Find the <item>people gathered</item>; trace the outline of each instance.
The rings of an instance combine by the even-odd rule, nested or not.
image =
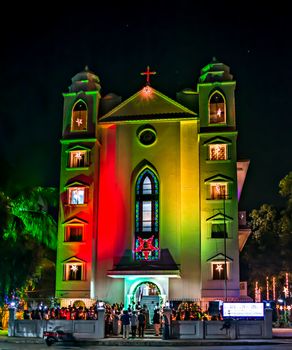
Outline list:
[[[170,336],[163,332],[167,330],[165,326],[166,322],[165,316],[160,307],[159,303],[150,305],[149,310],[146,305],[141,305],[139,301],[133,303],[127,307],[122,303],[117,303],[111,304],[107,303],[103,304],[104,309],[105,337],[116,336],[122,336],[127,340],[130,336],[133,338],[138,337],[143,338],[145,333],[145,328],[152,324],[154,328],[154,333],[156,337],[162,334],[163,338]],[[89,307],[76,305],[65,307],[53,307],[49,308],[42,305],[36,309],[28,310],[24,309],[22,319],[41,320],[98,320],[98,306],[95,304]],[[189,302],[181,302],[176,308],[172,308],[171,313],[170,320],[204,320],[215,319],[205,312],[195,303]]]

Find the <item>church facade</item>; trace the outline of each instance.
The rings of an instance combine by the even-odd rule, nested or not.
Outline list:
[[[126,305],[136,302],[158,301],[163,304],[168,301],[195,301],[204,306],[211,300],[240,300],[238,204],[247,169],[246,162],[237,160],[237,135],[235,113],[235,82],[228,66],[214,60],[201,70],[196,90],[186,89],[178,93],[175,101],[150,86],[150,70],[145,71],[146,84],[134,95],[123,101],[115,94],[101,95],[101,88],[98,76],[86,69],[73,77],[69,91],[64,93],[63,122],[61,145],[60,196],[56,274],[56,296],[65,306],[79,300],[88,305],[97,300],[111,303],[122,302]]]

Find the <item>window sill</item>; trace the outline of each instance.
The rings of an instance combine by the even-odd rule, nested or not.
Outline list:
[[[66,171],[71,171],[84,170],[88,170],[89,168],[89,166],[85,166],[87,167],[66,167]]]
[[[232,198],[231,197],[224,199],[225,198],[219,199],[206,198],[207,201],[211,201],[217,203],[222,203],[224,200],[226,203],[230,203],[232,200]]]
[[[68,280],[64,279],[63,282],[83,282],[87,280],[81,280],[83,279],[79,280]]]
[[[206,162],[207,164],[214,163],[216,164],[221,163],[225,164],[227,163],[231,163],[231,159],[221,160],[213,160],[207,159]]]

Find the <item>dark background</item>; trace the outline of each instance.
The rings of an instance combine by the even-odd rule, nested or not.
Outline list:
[[[238,136],[238,159],[250,159],[250,165],[240,204],[241,210],[257,208],[264,202],[280,206],[284,203],[278,194],[278,182],[291,171],[292,99],[291,80],[292,76],[291,23],[290,12],[281,3],[256,7],[256,2],[241,5],[237,2],[199,2],[189,1],[166,2],[158,1],[108,3],[94,2],[57,4],[39,3],[32,8],[27,4],[10,3],[2,14],[1,33],[0,77],[1,81],[1,126],[0,130],[1,164],[1,188],[9,181],[18,187],[33,185],[59,186],[60,144],[63,106],[62,92],[67,92],[73,76],[84,69],[86,65],[101,78],[102,96],[112,91],[126,99],[142,87],[146,79],[139,75],[148,65],[158,73],[150,82],[153,87],[174,99],[176,92],[188,87],[195,89],[201,68],[210,62],[213,56],[230,67],[237,83],[236,96],[236,111]]]

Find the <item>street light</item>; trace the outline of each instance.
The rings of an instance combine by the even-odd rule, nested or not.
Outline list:
[[[226,220],[225,216],[226,210],[225,205],[226,195],[227,195],[225,191],[226,188],[224,186],[224,189],[221,194],[221,196],[223,200],[223,218],[224,236],[224,287],[225,297],[225,301],[227,301],[227,262],[227,258],[226,253],[227,255],[227,250],[226,243],[227,245],[226,237],[227,239],[226,224]]]

